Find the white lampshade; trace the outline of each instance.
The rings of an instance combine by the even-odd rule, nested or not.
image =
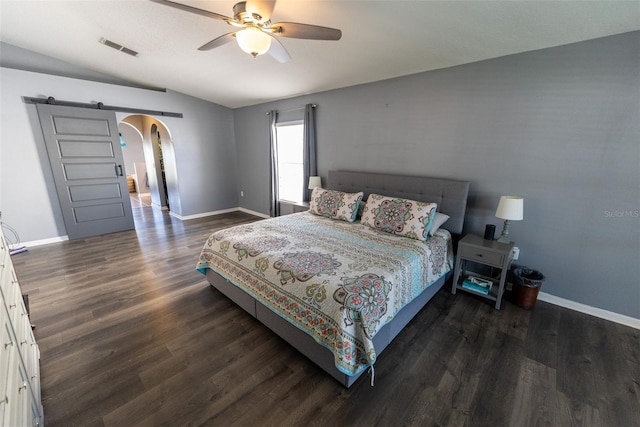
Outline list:
[[[235,34],[236,40],[240,48],[245,52],[255,57],[264,54],[269,50],[271,43],[271,36],[255,27],[247,27]]]
[[[495,215],[496,217],[507,220],[523,220],[523,198],[518,196],[501,196]]]
[[[319,176],[310,176],[309,178],[309,182],[308,189],[313,189],[317,187],[321,187],[321,177]]]

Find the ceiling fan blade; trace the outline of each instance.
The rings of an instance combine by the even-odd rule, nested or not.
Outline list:
[[[268,51],[268,54],[281,63],[286,63],[292,60],[290,55],[282,43],[275,37],[271,36],[272,40],[270,47]]]
[[[197,49],[203,51],[207,51],[223,45],[232,41],[235,39],[235,32],[231,32],[216,38],[210,41]]]
[[[197,14],[214,19],[219,20],[225,21],[228,23],[234,22],[236,21],[232,18],[212,12],[183,4],[167,0],[149,0],[151,1],[160,4],[178,9]]]
[[[324,40],[339,40],[342,35],[342,30],[307,24],[288,22],[279,22],[271,25],[270,30],[272,30],[274,34],[284,37],[303,39]]]
[[[251,13],[256,13],[261,16],[263,22],[269,21],[272,15],[275,4],[275,0],[246,0],[246,10]]]

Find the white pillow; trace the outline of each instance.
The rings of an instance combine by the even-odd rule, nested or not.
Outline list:
[[[429,231],[429,236],[433,236],[436,231],[451,217],[447,215],[439,212],[436,212],[431,227]]]

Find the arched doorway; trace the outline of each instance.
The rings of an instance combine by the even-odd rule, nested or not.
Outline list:
[[[144,160],[141,162],[135,162],[131,167],[135,174],[138,188],[144,191],[148,188],[151,206],[157,209],[179,211],[180,206],[177,183],[177,174],[174,150],[170,131],[164,123],[154,117],[145,115],[130,115],[120,119],[123,129],[129,126],[137,130],[137,137],[140,141],[142,158],[139,152],[135,158]],[[125,144],[124,151],[129,151],[129,138],[125,138]],[[134,147],[137,142],[133,142]]]

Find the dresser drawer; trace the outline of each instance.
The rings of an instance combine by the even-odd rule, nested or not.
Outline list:
[[[17,341],[13,334],[12,328],[6,315],[0,325],[0,337],[2,346],[0,348],[0,376],[2,379],[0,382],[0,425],[5,426],[11,425],[10,422],[11,408],[14,403],[13,391],[18,369],[19,357]],[[5,311],[4,307],[0,306],[0,310]]]
[[[473,247],[465,245],[460,246],[460,255],[465,259],[499,267],[503,266],[504,260],[504,255],[499,253],[494,252],[480,248]]]
[[[17,328],[22,317],[22,315],[26,313],[26,308],[22,296],[20,287],[18,282],[16,281],[10,283],[8,291],[5,295],[5,303],[9,314],[10,320],[14,328]]]
[[[0,291],[7,293],[12,282],[16,281],[15,271],[14,273],[9,253],[7,252],[0,252]]]
[[[43,421],[40,388],[39,349],[34,336],[26,309],[19,283],[8,250],[8,245],[0,230],[0,426],[23,426],[42,425]]]

